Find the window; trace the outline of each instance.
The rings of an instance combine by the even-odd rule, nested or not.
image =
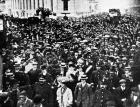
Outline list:
[[[63,7],[64,11],[68,10],[68,0],[63,0]]]

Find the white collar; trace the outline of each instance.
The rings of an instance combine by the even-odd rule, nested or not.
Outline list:
[[[138,97],[139,96],[134,95],[133,97],[133,101],[136,101]]]
[[[126,89],[126,87],[122,87],[121,85],[121,89],[124,90]]]

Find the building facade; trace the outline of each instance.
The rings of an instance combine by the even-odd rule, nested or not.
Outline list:
[[[6,10],[9,15],[13,15],[15,17],[30,17],[34,16],[34,13],[35,15],[37,9],[40,7],[48,8],[52,11],[56,13],[58,16],[63,15],[65,15],[61,13],[70,13],[68,14],[73,16],[80,15],[88,14],[92,12],[95,12],[97,8],[97,4],[99,4],[94,0],[7,0],[5,1],[6,9]]]

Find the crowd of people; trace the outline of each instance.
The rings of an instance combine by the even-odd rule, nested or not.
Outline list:
[[[132,67],[134,67],[134,61],[139,59],[135,57],[140,47],[140,40],[139,33],[140,24],[136,17],[129,15],[124,15],[117,17],[110,17],[107,15],[99,14],[101,15],[94,15],[77,19],[72,18],[67,20],[61,19],[53,19],[47,18],[44,20],[21,21],[7,18],[8,26],[6,29],[6,46],[2,49],[3,65],[3,89],[0,93],[0,103],[2,107],[136,107],[140,106],[140,88],[139,81],[135,81]]]

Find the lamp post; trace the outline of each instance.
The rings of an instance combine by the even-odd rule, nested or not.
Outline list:
[[[66,15],[71,13],[62,13],[60,14],[65,14],[64,19],[64,20],[68,20],[68,17]]]
[[[6,19],[4,15],[2,15],[4,14],[0,15],[0,90],[4,89],[3,88],[3,67],[2,54],[2,49],[5,48],[6,44],[6,30],[5,32],[6,24]]]

